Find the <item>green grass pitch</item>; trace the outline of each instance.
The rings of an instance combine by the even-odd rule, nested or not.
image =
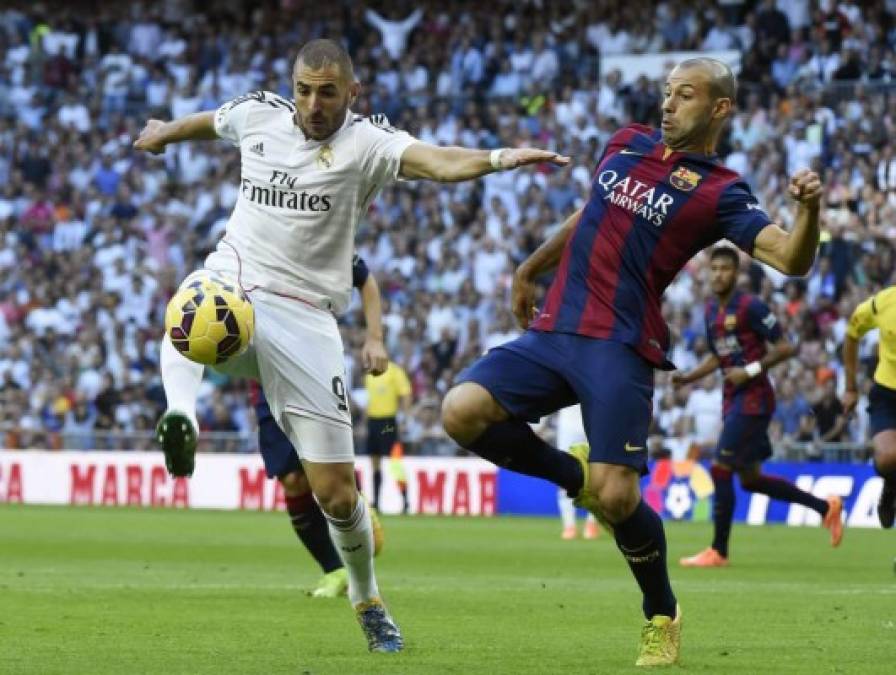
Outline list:
[[[0,674],[251,673],[325,674],[632,673],[641,622],[637,588],[609,536],[594,542],[560,540],[558,522],[545,519],[384,518],[387,547],[378,562],[379,585],[406,637],[407,650],[401,655],[370,655],[346,601],[309,600],[303,593],[319,572],[296,541],[284,514],[268,513],[0,506]],[[719,570],[671,570],[684,618],[681,671],[705,673],[896,673],[896,532],[848,530],[841,549],[830,550],[823,529],[734,526],[732,568]],[[709,535],[708,524],[675,524],[667,527],[671,561],[705,546]]]

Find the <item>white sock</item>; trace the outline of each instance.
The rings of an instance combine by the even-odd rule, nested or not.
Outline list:
[[[364,499],[359,495],[354,512],[347,520],[337,520],[324,512],[332,541],[347,570],[349,581],[348,595],[352,606],[379,597],[379,592],[374,572],[373,555],[373,535],[369,512]]]
[[[588,512],[586,518],[586,522],[589,523],[597,523],[597,519],[596,518],[592,513]]]
[[[573,503],[573,499],[568,497],[566,491],[561,489],[562,490],[558,490],[558,505],[564,529],[572,527],[575,527],[576,522],[575,513],[575,508]]]
[[[162,341],[160,349],[160,368],[167,402],[168,410],[174,410],[186,414],[194,424],[194,428],[198,431],[199,427],[196,415],[196,402],[204,371],[204,366],[189,360],[180,353],[172,344],[167,332]]]

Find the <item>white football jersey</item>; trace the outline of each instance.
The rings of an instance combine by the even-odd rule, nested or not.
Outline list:
[[[306,138],[293,119],[294,103],[268,91],[256,91],[223,104],[214,115],[215,132],[241,149],[241,178],[238,198],[224,236],[204,266],[238,276],[244,288],[260,287],[278,293],[299,297],[318,306],[340,314],[348,307],[352,288],[352,261],[356,228],[375,196],[386,184],[397,178],[402,152],[416,140],[408,134],[391,127],[384,115],[365,117],[348,112],[341,128],[324,142]]]

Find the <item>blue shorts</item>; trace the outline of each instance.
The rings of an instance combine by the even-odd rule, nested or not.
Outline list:
[[[287,436],[273,418],[270,408],[264,399],[255,406],[259,430],[259,445],[265,467],[265,471],[268,478],[279,477],[297,471],[302,471],[302,467],[296,451]]]
[[[869,403],[868,408],[870,429],[872,436],[883,431],[896,429],[896,391],[875,382],[869,393]]]
[[[642,475],[647,473],[647,435],[652,413],[653,367],[630,347],[622,343],[572,334],[529,330],[517,339],[493,349],[458,376],[458,382],[474,382],[484,387],[513,418],[533,422],[562,408],[581,402],[584,426],[590,447],[590,462],[632,466]]]
[[[762,462],[772,456],[772,447],[768,434],[768,428],[772,417],[767,415],[746,415],[735,413],[731,413],[724,418],[724,425],[716,451],[716,462],[736,470],[743,469]]]

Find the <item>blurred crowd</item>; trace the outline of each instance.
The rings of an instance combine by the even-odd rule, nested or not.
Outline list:
[[[519,334],[507,305],[512,271],[587,196],[594,164],[610,135],[624,123],[658,121],[662,83],[600,66],[605,55],[683,50],[738,50],[741,54],[739,107],[720,150],[721,161],[744,175],[771,216],[786,227],[794,217],[785,189],[789,174],[807,165],[823,173],[825,183],[822,254],[807,280],[790,279],[744,260],[743,286],[772,304],[800,355],[774,370],[780,401],[774,427],[776,442],[805,442],[809,456],[821,441],[865,442],[867,422],[864,410],[848,421],[837,411],[843,373],[839,353],[848,316],[859,300],[892,281],[896,228],[896,96],[890,91],[896,66],[896,2],[770,1],[694,5],[683,1],[495,0],[487,5],[470,2],[217,2],[210,11],[193,2],[102,3],[86,14],[61,3],[6,2],[0,10],[0,430],[4,447],[146,447],[164,400],[157,364],[164,306],[181,278],[197,267],[222,234],[238,192],[239,154],[225,143],[181,144],[154,158],[130,147],[146,118],[168,119],[211,108],[255,88],[291,97],[290,70],[298,46],[314,37],[340,37],[349,49],[364,89],[355,112],[380,112],[424,142],[489,148],[532,144],[572,156],[571,166],[494,174],[478,182],[449,185],[403,182],[385,190],[360,226],[357,246],[381,285],[389,352],[412,378],[414,406],[401,431],[411,451],[452,453],[438,420],[440,398],[457,373],[485,350]],[[675,393],[661,372],[657,379],[652,450],[680,455],[713,445],[720,428],[721,390],[718,376]],[[706,352],[702,308],[708,295],[706,255],[694,258],[666,294],[665,311],[674,335],[674,361],[681,369],[693,366]],[[205,431],[251,434],[255,423],[244,385],[209,372],[200,401],[200,420]],[[358,353],[364,334],[358,299],[342,321],[352,387],[362,387]],[[876,359],[873,337],[861,346],[866,371]]]

